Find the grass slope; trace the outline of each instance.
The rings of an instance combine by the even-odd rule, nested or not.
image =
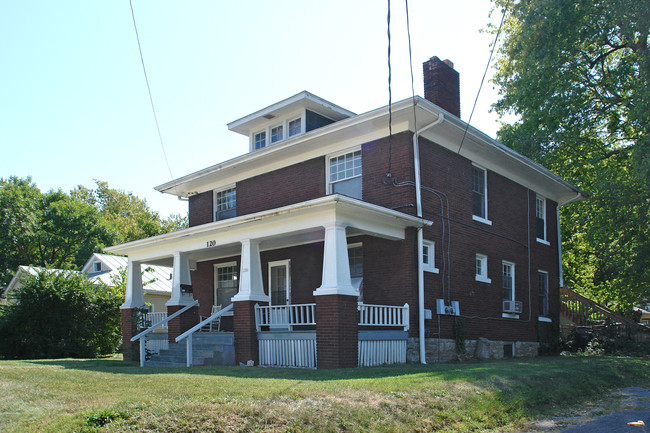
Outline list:
[[[610,390],[633,384],[650,386],[650,358],[605,358],[565,357],[434,365],[406,365],[374,368],[322,371],[236,367],[213,367],[166,369],[142,368],[115,357],[101,360],[67,360],[0,361],[0,431],[15,432],[236,432],[308,432],[497,431],[515,430],[533,417],[600,395]]]

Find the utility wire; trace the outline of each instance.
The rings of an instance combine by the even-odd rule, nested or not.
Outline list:
[[[408,1],[409,0],[405,0],[406,17],[407,33],[408,41],[409,63],[410,67],[411,83],[412,92],[413,108],[414,129],[414,133],[417,133],[417,128],[416,105],[416,101],[414,87],[414,76],[413,72],[412,51],[409,16]]]
[[[133,7],[132,0],[129,0],[132,18],[137,41],[141,62],[148,91],[150,103],[154,118],[159,138],[161,148],[163,153],[164,159],[168,169],[170,176],[172,180],[174,179],[166,153],[161,133],[160,128],[155,109],[154,103],[146,69],[144,60],[138,31]]]
[[[464,141],[475,110],[480,93],[492,58],[494,53],[501,30],[506,16],[510,1],[508,0],[504,9],[502,17],[492,48],[491,53],[488,60],[474,103],[469,119],[466,125],[460,145],[457,153],[460,153]]]
[[[392,176],[391,170],[392,160],[392,96],[391,83],[392,79],[391,56],[391,39],[390,26],[391,16],[390,11],[391,9],[390,4],[390,0],[388,0],[387,23],[388,51],[388,97],[388,107],[389,117],[388,124],[389,130],[388,143],[389,149],[388,151],[389,155],[388,166],[388,171],[386,175],[386,180],[390,180]]]

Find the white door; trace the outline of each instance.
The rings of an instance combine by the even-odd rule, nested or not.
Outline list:
[[[271,306],[284,306],[290,304],[290,294],[291,290],[290,279],[290,260],[276,261],[270,262],[268,266],[269,297],[271,298]],[[289,326],[289,314],[286,308],[280,309],[271,309],[270,323],[272,324],[271,329],[287,329]]]

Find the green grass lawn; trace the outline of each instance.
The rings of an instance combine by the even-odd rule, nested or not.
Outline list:
[[[599,397],[611,390],[631,385],[650,386],[650,359],[619,357],[546,357],[490,362],[473,362],[422,366],[410,365],[373,368],[322,371],[249,367],[209,367],[162,369],[140,367],[115,357],[97,360],[73,360],[0,361],[0,432],[174,432],[235,431],[304,432],[347,431],[353,432],[454,431],[501,431],[516,430],[536,416],[564,411],[568,406]]]

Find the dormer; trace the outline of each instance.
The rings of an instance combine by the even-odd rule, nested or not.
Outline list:
[[[356,114],[340,107],[308,92],[304,91],[298,94],[228,124],[228,129],[249,137],[249,151],[253,152],[301,135],[313,130],[356,115]]]

